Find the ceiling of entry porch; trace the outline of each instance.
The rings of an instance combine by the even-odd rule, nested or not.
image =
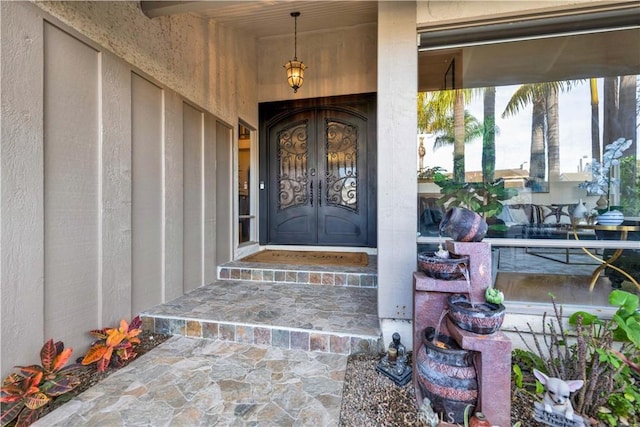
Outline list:
[[[259,38],[272,36],[289,35],[293,32],[293,20],[289,14],[297,10],[301,13],[298,23],[299,29],[305,32],[352,26],[377,22],[377,13],[378,7],[376,1],[285,1],[264,0],[260,1],[140,1],[144,13],[151,18],[160,16],[189,13],[223,24]]]
[[[532,40],[516,43],[502,43],[423,52],[419,53],[418,91],[442,90],[454,58],[455,78],[455,87],[478,87],[517,84],[528,82],[546,81],[618,75],[635,74],[640,67],[640,55],[633,55],[640,44],[640,33],[637,29],[640,10],[635,2],[621,2],[622,18],[618,16],[613,19],[635,23],[635,30],[595,33],[572,38]],[[291,35],[294,29],[290,12],[299,11],[298,32],[308,32],[346,27],[377,22],[378,14],[378,1],[312,1],[260,0],[242,1],[230,0],[226,1],[140,1],[142,11],[150,17],[191,13],[205,19],[210,19],[258,38]]]

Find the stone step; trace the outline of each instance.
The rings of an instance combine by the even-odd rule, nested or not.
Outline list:
[[[363,287],[370,288],[377,288],[377,257],[369,255],[369,264],[365,267],[306,266],[262,263],[250,263],[239,261],[234,261],[218,266],[218,280],[291,283],[318,285]]]
[[[241,343],[266,345],[284,348],[342,354],[350,354],[364,352],[377,352],[381,335],[377,311],[377,288],[365,286],[335,286],[335,274],[349,274],[353,273],[334,272],[334,286],[319,286],[315,284],[295,282],[255,281],[237,279],[219,280],[211,284],[196,289],[170,302],[153,307],[140,314],[144,329],[161,333],[208,339],[219,339]],[[297,270],[297,279],[302,275]],[[248,270],[261,270],[255,267]],[[321,271],[328,274],[333,272]]]

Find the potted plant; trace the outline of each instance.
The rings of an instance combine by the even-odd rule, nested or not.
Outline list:
[[[604,201],[605,206],[601,209],[601,215],[597,217],[598,224],[607,225],[620,225],[624,220],[624,216],[611,202],[611,191],[613,187],[619,184],[619,180],[614,175],[614,168],[620,164],[620,159],[625,151],[631,146],[632,141],[620,138],[605,147],[601,163],[596,159],[592,159],[591,170],[592,176],[592,180],[581,183],[578,187],[587,189],[587,192],[591,194],[599,194]]]
[[[496,217],[502,212],[503,206],[502,201],[510,199],[517,195],[517,190],[512,188],[505,188],[503,179],[499,179],[493,182],[468,182],[460,183],[453,180],[441,173],[436,173],[434,177],[434,181],[441,189],[440,191],[443,196],[436,202],[445,208],[456,207],[460,207],[468,209],[481,215],[485,220]],[[509,228],[502,224],[493,223],[488,225],[490,230],[499,231],[505,231]]]

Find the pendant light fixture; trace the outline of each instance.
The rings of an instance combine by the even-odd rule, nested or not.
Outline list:
[[[297,56],[297,17],[300,16],[300,12],[291,12],[290,16],[291,15],[294,19],[294,56],[293,60],[288,61],[284,66],[287,72],[287,79],[288,83],[293,89],[296,94],[298,89],[302,86],[304,79],[304,72],[306,67],[302,61],[298,61]]]

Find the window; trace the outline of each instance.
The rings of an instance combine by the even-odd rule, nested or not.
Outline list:
[[[238,232],[238,245],[253,241],[255,218],[252,207],[252,201],[256,197],[250,193],[252,188],[251,175],[252,153],[251,133],[250,129],[242,124],[239,124],[238,129]]]
[[[418,151],[418,243],[421,251],[431,249],[440,241],[438,225],[444,210],[449,206],[461,205],[482,213],[491,227],[487,236],[496,249],[497,287],[503,286],[508,299],[526,301],[549,302],[548,292],[553,292],[560,302],[607,305],[608,291],[615,285],[637,293],[640,287],[629,279],[640,276],[640,183],[638,176],[637,128],[640,122],[640,28],[599,28],[583,34],[550,36],[538,34],[536,39],[427,48],[419,54]],[[592,226],[597,209],[620,209],[624,215],[623,227],[605,230]],[[609,184],[595,185],[605,152],[620,137],[624,141],[611,168],[604,175]],[[627,277],[615,268],[601,266],[603,260],[613,260],[613,266],[627,273]]]

